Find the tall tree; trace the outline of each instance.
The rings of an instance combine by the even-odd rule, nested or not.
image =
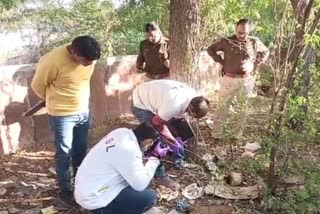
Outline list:
[[[184,81],[195,85],[195,78],[197,67],[198,55],[199,51],[197,39],[198,39],[200,27],[200,0],[171,0],[170,5],[170,22],[169,26],[170,42],[170,71],[175,79]]]

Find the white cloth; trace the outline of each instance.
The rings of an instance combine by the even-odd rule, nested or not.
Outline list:
[[[141,109],[148,110],[159,116],[163,120],[167,121],[175,117],[180,116],[185,113],[190,102],[195,96],[200,96],[196,91],[196,90],[185,84],[177,81],[171,80],[153,80],[153,81],[142,83],[137,86],[133,91],[132,96],[134,106]]]
[[[134,189],[138,191],[144,190],[148,185],[153,177],[156,170],[160,162],[157,158],[151,157],[144,166],[143,162],[142,155],[137,139],[132,130],[125,128],[119,128],[111,132],[92,148],[83,161],[78,170],[75,180],[75,189],[74,194],[76,202],[84,208],[90,210],[101,208],[106,206],[117,197],[117,196],[123,189],[129,185]]]

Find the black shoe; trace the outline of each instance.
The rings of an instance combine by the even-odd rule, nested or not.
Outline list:
[[[74,199],[73,192],[60,192],[56,201],[57,206],[61,208],[71,208],[77,206],[77,205]]]

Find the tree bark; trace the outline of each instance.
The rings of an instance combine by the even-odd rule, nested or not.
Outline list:
[[[197,71],[199,49],[197,40],[199,35],[200,25],[200,0],[170,0],[170,22],[169,26],[170,44],[170,71],[172,75],[173,79],[180,80],[188,83],[192,85],[197,85],[195,75],[197,74],[196,69]]]

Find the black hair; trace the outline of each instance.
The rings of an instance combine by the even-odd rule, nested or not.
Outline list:
[[[202,103],[205,102],[209,107],[210,103],[208,99],[202,96],[197,96],[199,97],[194,97],[190,102],[190,106],[192,106],[192,111],[196,114],[201,111],[203,106],[202,107]]]
[[[158,24],[154,22],[150,22],[146,24],[145,27],[145,32],[148,32],[160,29]]]
[[[141,142],[147,139],[151,139],[154,140],[160,137],[160,134],[150,125],[146,123],[142,123],[136,127],[133,131],[139,142]]]
[[[253,24],[253,22],[250,18],[246,18],[244,19],[240,19],[236,24],[236,26],[248,24],[250,26],[254,25]]]
[[[77,55],[84,57],[88,60],[92,61],[97,60],[100,58],[101,54],[101,49],[99,43],[93,38],[89,36],[78,36],[80,37],[76,37],[72,42],[71,46],[75,51]]]

